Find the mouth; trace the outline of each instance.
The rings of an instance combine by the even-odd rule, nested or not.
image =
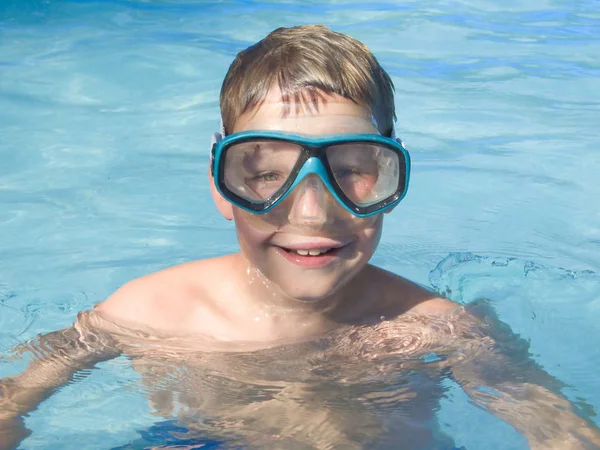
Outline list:
[[[307,256],[314,257],[330,253],[335,251],[340,248],[326,248],[304,249],[292,249],[283,247],[279,247],[288,253],[292,254],[296,254],[302,256]]]
[[[330,242],[326,243],[306,243],[287,246],[276,246],[279,253],[288,261],[298,266],[305,267],[321,267],[329,264],[336,260],[338,256],[348,244],[335,242]]]

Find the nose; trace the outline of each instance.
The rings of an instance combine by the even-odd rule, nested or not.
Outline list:
[[[296,187],[292,193],[292,205],[289,211],[288,218],[289,222],[293,224],[313,226],[319,226],[325,224],[328,219],[328,205],[333,199],[326,187],[318,176],[312,174],[307,177]]]

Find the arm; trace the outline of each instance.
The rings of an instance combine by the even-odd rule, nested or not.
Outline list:
[[[475,315],[471,316],[471,344],[461,349],[460,354],[448,361],[454,377],[478,406],[504,420],[513,426],[527,438],[532,449],[596,449],[600,447],[600,429],[559,392],[564,385],[544,371],[530,356],[527,342],[514,334],[507,325],[501,322],[488,305],[481,304],[475,307]]]
[[[111,335],[98,329],[90,327],[89,313],[80,313],[74,327],[38,336],[33,340],[19,346],[16,351],[17,355],[29,352],[34,356],[24,373],[14,376],[0,379],[0,450],[15,448],[29,433],[24,427],[22,417],[37,408],[41,402],[48,398],[58,389],[73,380],[73,375],[79,371],[92,368],[96,363],[116,357],[120,354],[115,342]]]

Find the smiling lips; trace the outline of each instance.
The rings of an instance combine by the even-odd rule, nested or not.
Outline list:
[[[302,256],[309,256],[307,255],[313,256],[317,256],[321,254],[325,253],[331,250],[331,248],[327,248],[325,249],[313,249],[307,250],[301,249],[293,250],[289,250],[290,252],[294,252],[294,251],[298,254]]]
[[[305,267],[319,267],[324,266],[333,261],[338,254],[348,243],[345,243],[329,240],[316,241],[283,246],[277,246],[278,251],[285,259],[298,266]]]

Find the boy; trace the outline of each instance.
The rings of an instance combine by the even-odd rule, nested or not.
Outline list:
[[[205,363],[215,351],[221,355],[209,363],[212,368],[227,368],[226,352],[259,351],[288,344],[311,342],[324,335],[349,343],[340,354],[351,353],[354,343],[389,354],[424,355],[436,349],[455,350],[438,367],[449,371],[477,401],[485,401],[488,409],[516,426],[535,448],[595,448],[600,442],[596,428],[578,416],[565,399],[539,384],[515,382],[497,375],[508,364],[483,332],[484,324],[451,301],[437,297],[412,282],[368,264],[380,240],[384,218],[406,195],[410,168],[409,155],[395,135],[393,87],[391,79],[363,43],[317,25],[276,30],[237,56],[224,79],[220,97],[223,128],[213,139],[209,177],[213,198],[222,216],[234,221],[241,251],[236,254],[184,264],[130,282],[89,313],[82,313],[72,329],[38,338],[56,352],[34,361],[23,374],[3,380],[0,401],[0,448],[9,448],[25,436],[20,419],[79,370],[122,353],[129,355],[150,386],[170,378],[170,367],[152,366],[152,358],[179,352],[201,352]],[[440,448],[420,425],[395,429],[393,438],[384,435],[389,419],[352,411],[348,415],[330,408],[309,392],[307,380],[302,383],[287,383],[272,399],[226,408],[217,400],[222,393],[215,390],[213,398],[202,397],[202,408],[223,420],[235,421],[239,442],[261,448],[370,448],[389,439],[391,448]],[[173,386],[150,396],[156,410],[169,417],[174,400],[163,398],[181,388]],[[169,340],[158,347],[139,345],[150,336]],[[433,414],[423,414],[423,405],[415,405],[412,418],[427,421]],[[549,378],[530,363],[525,369],[539,378]],[[179,363],[200,370],[186,355]],[[467,365],[459,363],[468,349],[473,353]],[[196,401],[178,399],[191,411]],[[491,385],[498,395],[477,388]],[[206,382],[204,374],[188,384]],[[285,416],[287,423],[277,423],[278,415]],[[375,344],[386,341],[385,349]]]

